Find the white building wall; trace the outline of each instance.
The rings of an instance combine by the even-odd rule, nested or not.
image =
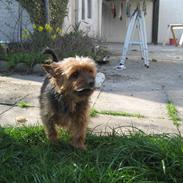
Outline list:
[[[159,22],[158,37],[158,42],[161,43],[163,42],[166,36],[167,32],[167,28],[169,24],[183,24],[183,0],[160,0],[159,18]],[[183,30],[176,30],[176,36],[179,40],[180,38],[180,37],[183,32]],[[169,31],[168,39],[166,39],[167,44],[170,38],[172,38],[172,36]]]
[[[122,22],[119,18],[119,13],[120,1],[118,0],[116,3],[117,11],[117,15],[114,19],[112,16],[111,9],[111,2],[104,1],[103,6],[102,26],[102,37],[104,41],[111,42],[124,42],[125,36],[126,34],[129,21],[129,18],[127,18],[126,13],[125,6],[123,9],[123,17]],[[147,32],[147,39],[150,44],[152,41],[152,24],[153,8],[153,4],[152,2],[148,2],[147,5],[147,14],[145,17]],[[137,5],[133,4],[131,9],[133,10],[137,7],[135,6]],[[134,34],[134,39],[138,39],[138,34]],[[138,31],[133,31],[136,32]]]
[[[102,0],[91,0],[92,4],[91,11],[91,18],[88,18],[87,15],[88,8],[87,7],[87,0],[85,0],[85,17],[86,18],[82,19],[82,0],[78,0],[78,22],[81,22],[81,29],[82,29],[87,32],[88,32],[89,35],[93,37],[99,37],[101,33],[101,14],[102,16],[101,9]]]
[[[68,14],[67,15],[64,19],[64,21],[62,27],[64,33],[69,32],[71,29],[72,31],[72,26],[74,26],[76,22],[77,16],[78,6],[77,4],[78,0],[70,0],[68,1],[67,10]]]
[[[0,41],[11,41],[9,42],[18,41],[20,38],[20,21],[18,13],[19,3],[18,5],[17,1],[12,1],[12,3],[7,6],[6,0],[2,0],[1,2],[0,0]],[[25,10],[23,10],[22,19],[22,28],[26,28],[24,27],[31,29],[32,27],[29,16]]]

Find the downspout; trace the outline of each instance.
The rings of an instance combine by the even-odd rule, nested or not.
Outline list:
[[[50,23],[50,18],[49,5],[49,0],[44,0],[46,13],[46,23],[50,24],[48,23]]]
[[[18,25],[19,36],[19,40],[18,41],[22,42],[22,31],[23,19],[22,21],[23,17],[23,11],[22,7],[20,3],[18,3],[18,17],[19,25],[18,23],[19,27]]]
[[[103,0],[98,0],[98,36],[101,40],[102,36],[102,4]]]

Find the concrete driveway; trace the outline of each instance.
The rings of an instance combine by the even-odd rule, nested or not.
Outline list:
[[[95,118],[91,118],[90,127],[96,131],[109,131],[113,128],[118,128],[119,126],[123,126],[120,130],[124,131],[128,130],[131,126],[139,128],[148,133],[177,133],[176,129],[172,122],[168,116],[166,106],[169,100],[174,103],[178,111],[178,115],[183,119],[183,49],[174,47],[149,46],[149,56],[151,61],[149,69],[145,68],[142,61],[140,59],[140,55],[136,48],[131,51],[126,63],[127,69],[122,71],[117,71],[112,68],[119,63],[121,47],[118,43],[113,45],[107,45],[113,54],[109,64],[98,66],[98,71],[102,72],[106,75],[106,79],[101,89],[96,91],[92,97],[91,104],[95,109],[99,110],[120,111],[132,113],[138,113],[144,116],[144,118],[127,117],[113,116],[99,115]],[[38,97],[41,84],[43,77],[28,75],[24,76],[18,75],[13,75],[9,76],[0,76],[0,126],[21,125],[15,120],[20,116],[25,118],[27,121],[23,123],[26,125],[39,124],[40,122]],[[28,108],[20,108],[15,105],[20,101],[28,102],[33,106]],[[183,131],[181,126],[181,131]]]

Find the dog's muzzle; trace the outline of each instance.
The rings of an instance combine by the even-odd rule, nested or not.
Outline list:
[[[92,88],[83,88],[77,89],[75,92],[78,94],[76,95],[83,96],[88,96],[92,94],[95,89],[95,87],[90,87]]]

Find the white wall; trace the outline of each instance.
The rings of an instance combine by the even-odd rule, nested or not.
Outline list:
[[[125,6],[123,9],[123,18],[122,22],[119,18],[119,13],[120,1],[118,0],[116,3],[117,10],[117,14],[116,18],[114,18],[112,17],[111,8],[111,2],[108,2],[104,1],[103,6],[102,26],[102,37],[105,41],[110,42],[124,42],[125,37],[129,20],[126,15],[125,10]],[[145,17],[146,21],[147,35],[148,42],[151,42],[152,40],[152,19],[153,11],[152,13],[153,8],[153,4],[152,2],[148,2],[147,5],[147,14]],[[136,35],[135,34],[134,39],[136,39],[139,37]],[[133,5],[131,9],[135,9],[136,7]]]
[[[83,21],[82,16],[82,10],[81,12],[82,4],[82,0],[79,0],[78,3],[78,21],[81,22],[81,29],[85,30],[89,35],[93,37],[97,37],[100,36],[101,32],[101,19],[100,4],[102,4],[102,0],[92,0],[92,16],[91,18],[87,18],[87,0],[85,0],[85,18]]]
[[[72,30],[72,26],[76,23],[77,13],[78,10],[76,9],[78,8],[77,3],[78,0],[70,0],[68,1],[67,10],[68,14],[67,15],[64,19],[64,21],[62,27],[64,33],[66,32],[70,32],[68,31]]]
[[[167,32],[167,28],[169,24],[183,24],[183,0],[160,0],[160,4],[159,19],[158,39],[158,42],[161,43],[164,41]],[[176,30],[176,35],[179,40],[180,38],[180,37],[183,32],[183,30]],[[168,38],[172,38],[172,36],[169,32]],[[168,43],[169,40],[167,38],[166,42]]]
[[[0,2],[0,41],[18,41],[19,39],[19,30],[20,22],[18,16],[18,5],[17,1],[12,1],[12,2],[8,7],[6,1],[7,0],[3,0],[1,1]],[[32,27],[30,21],[29,16],[25,10],[23,10],[22,22],[22,26],[31,29]]]
[[[125,6],[124,8],[123,15],[123,19],[121,22],[118,17],[119,15],[119,10],[120,0],[118,0],[116,5],[117,9],[117,16],[114,20],[112,17],[111,8],[111,2],[108,2],[104,0],[92,0],[92,17],[91,19],[87,18],[87,0],[85,0],[85,18],[83,21],[82,16],[82,0],[70,0],[68,6],[68,15],[65,19],[63,26],[64,31],[68,30],[68,27],[71,27],[74,23],[73,17],[77,15],[78,16],[77,18],[78,22],[81,22],[80,28],[88,33],[90,36],[102,39],[103,40],[109,42],[124,42],[125,34],[126,36],[127,26],[129,22],[129,18],[128,20],[125,13]],[[147,34],[148,42],[151,42],[152,36],[152,9],[153,5],[152,2],[148,2],[147,5],[147,11],[148,13],[146,17],[147,30]],[[135,6],[131,8],[133,9],[137,8]],[[135,35],[136,39],[139,36]],[[77,9],[77,14],[72,12],[76,12]]]

